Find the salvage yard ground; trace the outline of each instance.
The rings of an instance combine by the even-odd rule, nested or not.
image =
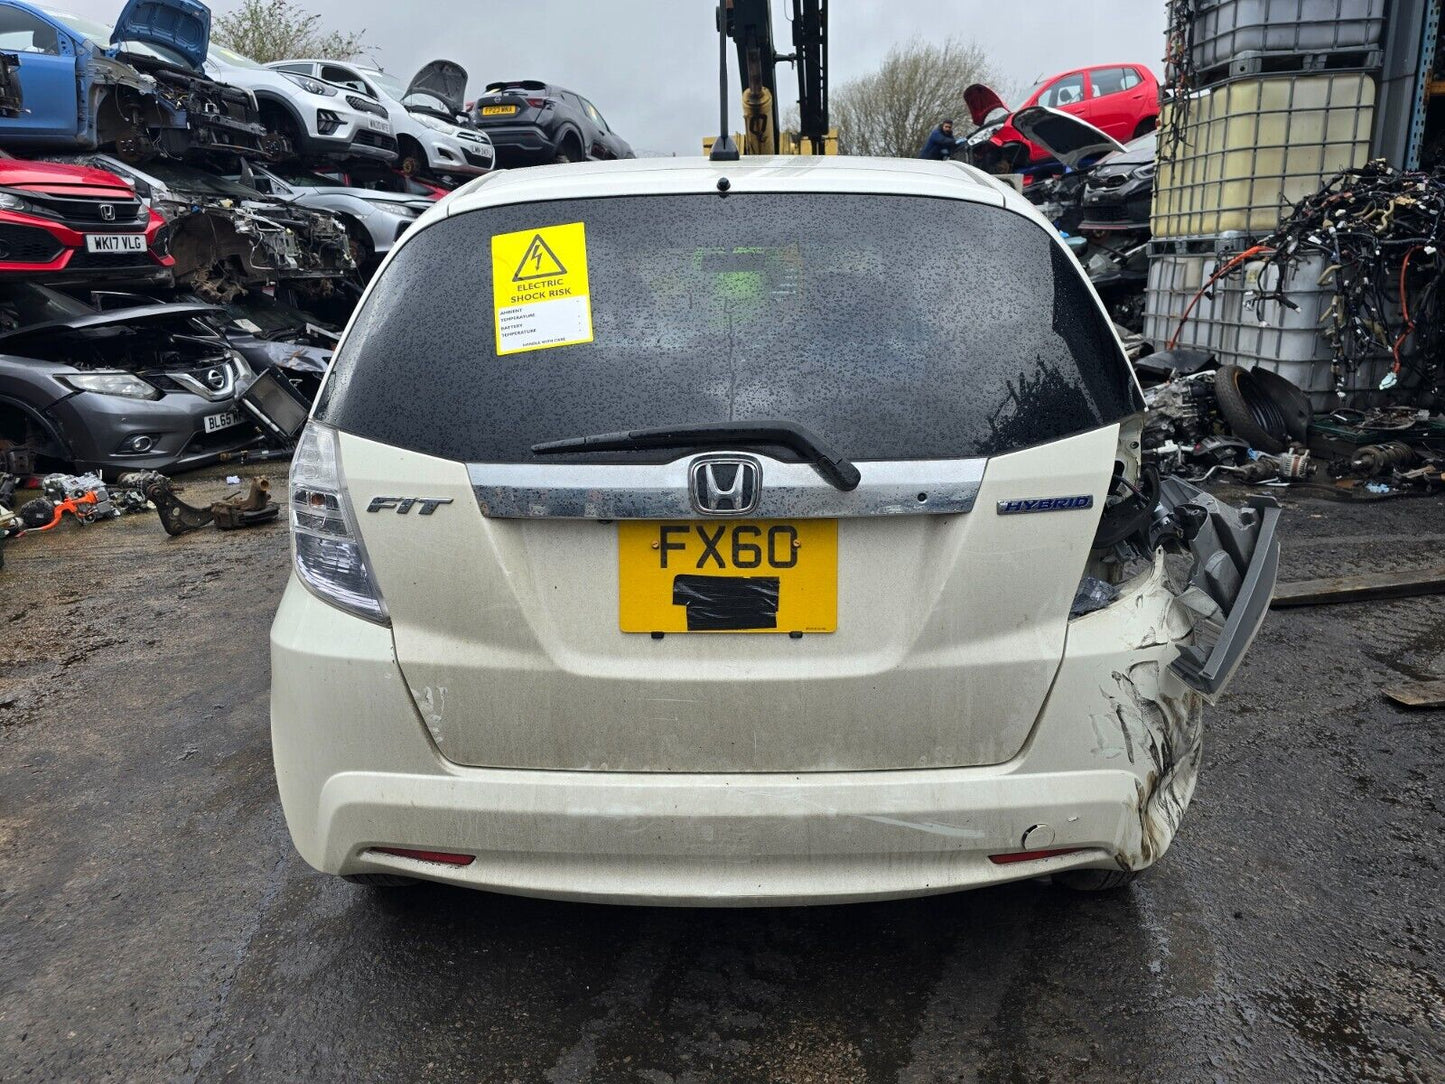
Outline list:
[[[561,905],[429,886],[387,897],[312,873],[292,851],[275,794],[267,727],[267,629],[288,568],[285,526],[168,538],[151,514],[21,539],[9,546],[0,617],[0,1081],[88,1080],[751,1081],[1445,1080],[1445,924],[1441,848],[1445,714],[1393,707],[1380,688],[1445,673],[1445,596],[1273,612],[1223,705],[1209,717],[1205,770],[1177,845],[1156,870],[1118,897],[1082,897],[1033,884],[909,902],[803,910],[710,912]],[[1283,580],[1428,567],[1445,548],[1445,496],[1358,506],[1285,498]],[[221,470],[186,480],[193,504],[225,494]]]

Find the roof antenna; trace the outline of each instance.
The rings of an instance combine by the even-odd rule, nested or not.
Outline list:
[[[716,16],[719,34],[720,52],[720,133],[713,146],[709,160],[716,162],[734,162],[739,160],[739,152],[729,133],[728,103],[729,97],[727,54],[727,19],[725,2],[720,2],[716,10]]]

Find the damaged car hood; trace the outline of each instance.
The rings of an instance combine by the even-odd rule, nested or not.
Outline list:
[[[1124,146],[1093,125],[1076,116],[1046,106],[1032,106],[1021,110],[1012,117],[1012,124],[1027,140],[1041,147],[1060,162],[1071,169],[1077,169],[1082,162],[1109,153],[1124,152]]]
[[[168,48],[188,60],[196,71],[202,71],[208,50],[211,22],[210,9],[196,0],[129,0],[116,22],[111,38],[112,45],[127,41],[137,41]]]
[[[439,59],[426,64],[414,75],[407,88],[406,97],[419,93],[426,93],[442,101],[453,114],[465,113],[465,93],[468,77],[467,71],[454,61]]]
[[[69,318],[33,324],[0,333],[0,353],[25,353],[19,346],[24,343],[47,339],[66,334],[87,334],[123,325],[132,328],[148,324],[158,325],[201,317],[225,317],[225,310],[217,306],[197,303],[158,303],[153,305],[137,306],[77,315]]]

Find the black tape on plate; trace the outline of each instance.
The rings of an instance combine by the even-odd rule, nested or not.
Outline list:
[[[740,631],[777,629],[780,581],[778,577],[715,577],[692,575],[680,575],[674,578],[673,604],[687,607],[688,631]]]

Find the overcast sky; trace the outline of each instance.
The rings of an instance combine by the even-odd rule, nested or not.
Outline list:
[[[444,57],[460,62],[471,74],[471,94],[496,79],[533,78],[556,82],[591,98],[616,130],[640,152],[700,154],[701,138],[717,126],[715,0],[404,0],[299,0],[300,6],[320,14],[327,27],[364,29],[378,61],[388,70],[407,77],[428,60]],[[1158,74],[1163,46],[1164,0],[829,0],[832,85],[874,70],[891,45],[916,36],[971,38],[988,50],[1013,86],[1027,87],[1039,76],[1070,67],[1113,61],[1144,61]],[[57,5],[112,23],[123,0],[50,0]],[[773,0],[779,51],[791,51],[791,34],[784,17],[789,0]],[[786,65],[779,72],[780,87],[796,84]],[[233,0],[215,0],[218,13],[236,5]]]

